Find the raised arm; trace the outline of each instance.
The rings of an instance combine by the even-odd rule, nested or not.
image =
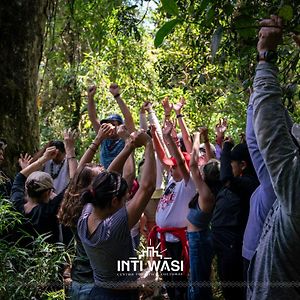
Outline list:
[[[135,195],[129,203],[127,208],[128,214],[128,219],[129,227],[131,228],[137,223],[143,212],[155,189],[156,179],[156,168],[154,152],[152,142],[150,138],[147,134],[143,133],[143,134],[139,133],[138,140],[134,135],[134,138],[138,141],[134,141],[138,146],[145,145],[145,154],[144,152],[145,161],[143,166],[139,189],[138,190]]]
[[[145,106],[146,106],[147,102],[146,103],[145,101],[140,109],[139,119],[140,121],[140,128],[146,131],[147,131],[148,128],[147,121]]]
[[[268,170],[277,198],[285,209],[287,214],[295,215],[299,216],[300,205],[297,196],[300,192],[300,179],[299,175],[300,163],[299,149],[294,143],[289,132],[288,127],[286,122],[285,111],[282,101],[281,89],[277,77],[278,69],[274,65],[261,59],[257,67],[254,82],[253,105],[254,105],[253,124],[258,145]],[[269,51],[275,51],[282,38],[281,19],[273,15],[271,19],[263,20],[261,23],[262,27],[259,34],[259,41],[257,47],[259,54]]]
[[[87,93],[88,91],[87,99],[88,97],[88,114],[94,130],[96,131],[94,132],[98,132],[100,127],[100,123],[97,117],[96,107],[95,104],[94,100],[94,96],[96,92],[96,87],[95,85],[89,87]]]
[[[168,161],[171,165],[171,160],[167,155],[162,143],[159,138],[156,131],[156,127],[153,125],[151,125],[151,133],[154,146],[157,156],[159,160],[164,167],[168,169],[169,164],[167,163]]]
[[[227,130],[227,119],[225,118],[221,118],[218,123],[215,127],[216,137],[216,158],[219,159],[220,159],[223,146],[224,139],[226,128]]]
[[[181,131],[184,144],[187,152],[190,153],[191,153],[192,149],[192,140],[189,133],[188,129],[184,120],[184,116],[181,112],[182,109],[185,104],[185,98],[183,97],[181,97],[179,102],[178,103],[173,105],[173,108],[176,114],[176,118],[177,118],[179,126]]]
[[[207,127],[200,127],[199,129],[200,135],[200,139],[201,137],[203,141],[205,146],[206,157],[206,161],[208,161],[214,157],[209,140],[208,134],[208,130]]]
[[[225,184],[229,184],[234,177],[231,164],[231,149],[233,148],[234,144],[233,140],[230,138],[229,138],[224,142],[223,147],[223,149],[221,155],[221,163],[220,174],[220,178],[224,185]]]
[[[168,120],[170,120],[170,118],[172,110],[172,106],[173,106],[169,101],[169,97],[165,97],[162,101],[162,105],[164,110],[164,123]]]
[[[42,156],[36,161],[32,163],[26,167],[22,170],[19,172],[22,174],[26,177],[28,177],[32,172],[40,170],[42,167],[48,160],[53,159],[56,155],[58,150],[57,150],[55,146],[51,146],[53,147],[48,147]]]
[[[74,145],[77,134],[75,130],[74,130],[69,129],[64,131],[64,142],[66,154],[66,158],[68,162],[69,174],[70,179],[72,179],[73,178],[77,168],[78,164],[75,153],[75,145]]]
[[[101,125],[97,133],[97,135],[82,157],[78,165],[78,169],[81,169],[86,163],[90,163],[92,161],[95,154],[97,152],[100,145],[105,138],[109,138],[110,136],[114,134],[115,128],[112,124],[106,123]]]
[[[154,125],[156,130],[157,137],[158,137],[163,148],[167,157],[171,157],[170,156],[169,152],[164,142],[161,125],[156,115],[151,103],[149,101],[145,107],[145,109],[148,113],[148,117],[150,125]]]
[[[53,141],[51,140],[49,141],[40,149],[35,153],[33,155],[31,162],[32,163],[39,159],[41,156],[42,158],[42,156],[47,148],[50,147],[50,146]]]
[[[189,169],[187,165],[184,157],[182,153],[177,146],[172,136],[171,135],[172,129],[173,131],[173,126],[172,122],[168,121],[166,121],[164,126],[163,131],[164,136],[168,143],[171,154],[175,157],[177,164],[178,168],[179,168],[185,183],[188,183],[190,176]]]
[[[130,158],[130,156],[135,148],[135,146],[131,137],[128,131],[127,130],[125,125],[122,125],[118,127],[117,133],[119,137],[125,140],[125,146],[122,150],[117,156],[111,163],[108,168],[108,171],[112,171],[123,174],[124,165],[125,166],[126,164],[129,169],[126,170],[127,174],[132,173],[132,169],[130,172],[129,170],[132,166],[131,161],[132,163],[132,158]],[[125,162],[128,160],[128,163]],[[124,178],[124,173],[123,176]]]
[[[203,179],[200,173],[198,165],[199,152],[200,140],[200,133],[195,133],[194,138],[194,142],[192,150],[190,164],[190,168],[192,175],[192,177],[199,195],[198,196],[198,202],[200,209],[204,212],[209,213],[212,211],[214,204],[215,200],[214,197],[209,188]]]
[[[123,115],[125,122],[126,127],[129,132],[130,133],[135,131],[135,127],[134,123],[133,118],[129,109],[125,102],[122,99],[120,94],[120,90],[118,85],[114,83],[113,83],[110,85],[110,89],[109,89],[111,93],[116,100],[119,107]]]

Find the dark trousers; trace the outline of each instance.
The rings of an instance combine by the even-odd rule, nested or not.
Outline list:
[[[214,251],[217,257],[217,267],[219,278],[221,282],[222,291],[224,296],[225,300],[241,300],[245,299],[245,295],[244,291],[245,289],[246,283],[243,279],[243,270],[242,247],[242,240],[238,239],[234,240],[227,240],[220,236],[216,237],[214,234],[213,239],[213,243]]]
[[[166,284],[167,292],[170,299],[171,300],[182,300],[186,299],[187,291],[187,284],[188,282],[187,277],[180,274],[169,272],[163,272],[162,275],[163,280]],[[167,249],[166,256],[179,261],[183,259],[182,256],[182,247],[181,242],[166,242],[166,247]]]

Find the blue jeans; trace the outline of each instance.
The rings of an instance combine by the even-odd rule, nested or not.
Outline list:
[[[202,230],[204,231],[192,232],[187,232],[187,234],[189,245],[190,274],[189,282],[188,295],[188,299],[191,300],[201,299],[202,300],[212,300],[212,291],[210,279],[211,271],[211,267],[213,256],[213,250],[212,245],[211,234],[210,230]]]
[[[89,299],[89,295],[91,291],[94,286],[94,283],[81,283],[74,281],[72,281],[72,283],[70,291],[70,300],[87,300]]]

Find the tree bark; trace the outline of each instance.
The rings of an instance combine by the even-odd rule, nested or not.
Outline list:
[[[47,16],[47,12],[48,0],[1,0],[0,5],[0,56],[1,60],[0,69],[0,137],[6,139],[8,144],[5,155],[11,173],[15,172],[16,161],[21,151],[32,153],[37,149],[39,142],[38,108],[37,105],[37,83],[39,66],[42,55],[45,27]]]

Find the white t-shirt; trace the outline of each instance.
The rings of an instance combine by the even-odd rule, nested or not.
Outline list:
[[[179,228],[187,226],[187,215],[189,210],[188,205],[190,201],[196,193],[196,189],[193,181],[191,177],[186,185],[184,179],[178,182],[177,182],[171,177],[165,190],[164,193],[159,202],[156,213],[156,223],[159,227],[163,228],[168,227],[177,227]],[[176,242],[180,240],[170,233],[166,233],[166,241],[171,242]]]
[[[58,194],[64,190],[67,186],[69,182],[70,178],[69,177],[69,172],[68,161],[66,158],[61,166],[61,164],[56,164],[51,160],[46,162],[44,166],[44,172],[45,172],[51,175],[51,177],[54,173],[57,176],[53,181],[56,195],[57,194]],[[51,172],[52,171],[53,174],[52,175]]]

